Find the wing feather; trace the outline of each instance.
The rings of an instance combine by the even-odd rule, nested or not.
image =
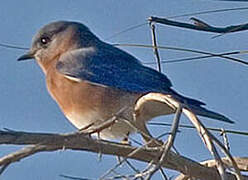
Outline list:
[[[119,89],[126,91],[138,93],[159,92],[170,93],[170,88],[172,85],[170,81],[164,74],[160,73],[155,70],[142,65],[137,59],[121,50],[112,46],[111,48],[107,46],[101,49],[85,48],[74,50],[61,56],[58,62],[56,67],[59,72],[65,75],[82,80],[86,80],[95,84],[107,86]]]

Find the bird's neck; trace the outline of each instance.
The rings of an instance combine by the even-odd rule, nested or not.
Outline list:
[[[47,75],[47,71],[48,73],[49,69],[54,68],[56,63],[58,59],[58,56],[57,58],[53,58],[53,60],[38,61],[37,61],[39,66],[40,66],[44,74]]]

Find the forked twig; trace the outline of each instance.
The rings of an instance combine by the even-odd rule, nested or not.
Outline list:
[[[230,153],[225,147],[216,137],[211,134],[209,134],[210,138],[219,146],[222,151],[227,157],[230,160],[235,171],[235,174],[238,180],[242,180],[243,179],[239,169],[237,165],[237,164],[234,159]]]
[[[237,164],[239,169],[242,171],[248,171],[248,165],[247,167],[248,162],[248,158],[246,157],[235,157],[234,159]],[[215,167],[216,165],[216,161],[215,159],[211,160],[213,159],[209,160],[207,160],[200,163],[207,167]],[[225,158],[222,158],[222,161],[226,167],[231,168],[233,167],[232,162],[231,163],[227,157],[223,157]],[[189,176],[184,174],[181,174],[174,179],[176,180],[188,180],[190,177]],[[244,179],[248,179],[248,177],[243,175]]]
[[[148,18],[148,21],[151,22],[158,23],[166,25],[174,26],[184,28],[195,30],[210,32],[217,33],[225,33],[236,32],[241,31],[248,30],[248,25],[247,23],[243,24],[237,25],[228,26],[223,28],[219,27],[215,27],[210,25],[205,22],[204,22],[201,20],[194,18],[195,21],[197,21],[197,23],[195,24],[184,23],[182,22],[170,20],[165,18],[153,17],[152,16]],[[202,23],[206,25],[207,26],[201,26]],[[199,27],[198,21],[199,22],[203,22],[199,24],[201,25]]]
[[[203,141],[208,149],[214,157],[217,163],[217,168],[221,177],[222,180],[224,180],[226,179],[226,175],[224,166],[218,153],[217,150],[214,145],[208,131],[207,130],[195,115],[190,110],[186,109],[184,109],[184,112],[190,120],[193,123],[197,130],[203,140]]]
[[[241,174],[238,168],[236,163],[229,152],[218,140],[218,139],[213,136],[204,126],[200,121],[195,114],[188,109],[183,107],[183,113],[189,118],[192,123],[196,128],[210,152],[212,153],[215,158],[217,162],[217,168],[219,172],[222,179],[226,179],[226,173],[223,164],[219,155],[213,143],[214,142],[216,143],[227,156],[232,163],[235,171],[236,172],[236,176],[238,180],[241,180],[242,178]],[[161,99],[164,99],[168,104],[173,106],[177,108],[179,108],[180,104],[171,97],[169,95],[165,95],[157,93],[150,93],[154,98],[158,99],[160,98],[162,102],[163,100]]]
[[[183,111],[188,117],[192,117],[190,119],[203,139],[210,152],[214,154],[216,160],[218,160],[217,164],[217,168],[221,168],[220,169],[219,171],[222,171],[223,167],[223,163],[220,158],[215,148],[213,149],[212,149],[214,146],[212,142],[214,141],[221,149],[227,156],[232,163],[235,171],[236,172],[236,176],[238,180],[241,180],[242,178],[240,171],[238,168],[236,163],[232,157],[228,150],[226,150],[225,146],[223,146],[221,142],[209,132],[196,116],[190,110],[186,109],[183,110]],[[212,151],[213,150],[215,151]],[[219,164],[219,167],[218,166]]]

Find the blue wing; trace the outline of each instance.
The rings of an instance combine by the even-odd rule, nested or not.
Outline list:
[[[169,93],[172,85],[169,79],[165,75],[143,65],[135,58],[127,53],[121,50],[110,45],[105,44],[103,48],[99,49],[85,48],[75,50],[61,57],[57,64],[57,70],[62,74],[82,80],[86,80],[93,83],[97,84],[111,87],[119,89],[126,91],[137,93],[160,92]]]
[[[137,59],[125,52],[119,49],[107,44],[102,44],[102,46],[94,48],[92,47],[73,50],[62,55],[56,65],[57,70],[64,75],[84,81],[88,81],[94,84],[110,87],[134,93],[141,93],[145,94],[151,92],[155,92],[167,94],[171,95],[180,102],[188,104],[190,108],[194,112],[199,115],[216,119],[227,122],[232,123],[232,121],[222,115],[218,113],[212,112],[200,106],[205,104],[203,102],[183,96],[171,89],[172,85],[169,79],[163,74],[159,72],[148,67],[142,65]]]

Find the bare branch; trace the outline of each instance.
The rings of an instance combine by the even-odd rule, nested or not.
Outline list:
[[[138,153],[131,153],[139,148],[107,141],[93,139],[82,133],[60,134],[36,133],[32,133],[12,131],[0,131],[0,144],[30,145],[36,145],[34,146],[28,147],[28,150],[24,148],[24,154],[19,152],[15,153],[14,159],[11,159],[9,155],[8,158],[2,158],[0,166],[4,166],[6,164],[10,162],[14,162],[18,161],[30,155],[38,152],[42,152],[53,151],[64,149],[87,151],[98,153],[121,156],[141,161],[148,162],[154,161],[152,162],[157,163],[157,155],[162,153],[162,150],[159,148],[140,148]],[[216,179],[216,180],[220,179],[218,173],[215,168],[211,168],[205,167],[196,162],[170,151],[167,156],[166,160],[162,162],[161,166],[167,168],[175,170],[193,177],[202,178],[209,180]],[[228,174],[228,179],[233,180],[235,179],[235,176],[231,174]],[[28,155],[26,152],[33,152]]]
[[[214,141],[226,155],[230,161],[231,161],[236,174],[235,174],[238,180],[241,180],[242,178],[240,171],[238,168],[236,163],[231,155],[227,149],[221,144],[219,140],[210,133],[201,122],[193,112],[191,112],[190,108],[188,108],[187,109],[187,104],[182,104],[186,107],[183,107],[183,112],[189,119],[196,128],[199,134],[202,138],[206,146],[212,154],[217,162],[217,168],[223,180],[227,178],[227,174],[224,168],[223,164],[216,148],[213,143]],[[175,108],[179,108],[180,104],[171,97],[171,96],[158,93],[150,93],[144,96],[146,96],[146,97],[158,100],[167,104]]]
[[[235,157],[234,159],[237,164],[238,168],[242,171],[248,171],[248,157]],[[214,160],[206,160],[208,161],[204,161],[200,163],[208,167],[213,167],[217,164],[216,163]],[[225,165],[226,166],[230,168],[233,168],[233,166],[231,162],[229,161],[227,157],[223,157],[225,158],[222,158],[222,160]]]
[[[184,22],[174,21],[170,20],[165,18],[153,17],[152,16],[148,18],[148,21],[162,24],[167,25],[178,27],[195,30],[208,32],[219,33],[225,33],[236,32],[241,31],[248,30],[248,25],[247,23],[238,25],[233,25],[225,27],[224,28],[212,26],[198,19],[194,18],[193,19],[195,23],[196,24],[182,23]]]
[[[211,139],[210,132],[208,132],[208,131],[199,120],[190,110],[184,109],[184,112],[189,118],[192,123],[196,128],[198,132],[202,138],[206,146],[211,153],[214,157],[216,162],[216,166],[220,174],[222,179],[224,180],[226,179],[226,175],[224,165],[223,167],[223,162],[222,162],[217,150],[213,143],[213,140]]]
[[[238,167],[241,171],[248,171],[248,157],[234,157],[235,162],[237,163]],[[208,161],[204,161],[200,163],[207,167],[215,167],[216,165],[216,161],[214,160],[206,160]],[[233,167],[231,162],[227,159],[229,158],[224,157],[223,159],[222,157],[222,161],[226,167],[232,168]],[[174,179],[176,180],[188,180],[190,177],[186,175],[182,174],[180,175],[179,176]],[[248,179],[248,176],[243,175],[244,179]]]

